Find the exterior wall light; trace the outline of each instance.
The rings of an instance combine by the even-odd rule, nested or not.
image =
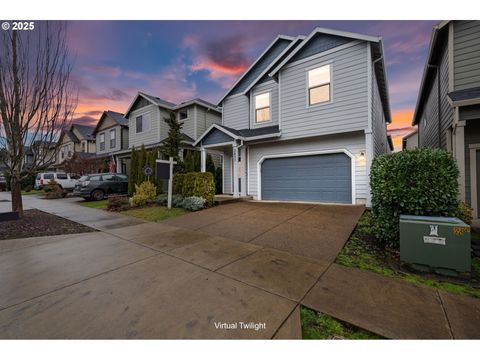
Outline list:
[[[360,151],[359,159],[360,161],[364,161],[365,159],[365,153],[363,150],[361,153]]]

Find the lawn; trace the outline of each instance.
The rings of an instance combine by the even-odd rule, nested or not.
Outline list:
[[[42,190],[36,190],[34,189],[28,192],[26,191],[22,191],[21,194],[22,196],[33,195],[42,195],[46,193]]]
[[[98,201],[86,201],[80,202],[80,205],[90,208],[99,209],[107,209],[107,206],[108,200],[106,199]]]
[[[134,217],[149,221],[159,221],[164,220],[185,214],[185,213],[189,212],[181,208],[173,208],[169,209],[165,207],[157,205],[147,206],[149,207],[135,208],[119,212],[125,215]]]
[[[360,219],[354,232],[336,259],[336,263],[346,266],[368,270],[386,276],[401,279],[412,283],[424,285],[453,293],[472,296],[480,299],[480,259],[476,257],[472,257],[472,271],[470,277],[466,277],[452,278],[434,274],[413,272],[401,265],[397,254],[393,254],[389,253],[379,246],[372,232],[372,221],[371,212],[366,211]]]
[[[341,321],[322,313],[310,309],[302,306],[300,310],[301,316],[302,338],[307,339],[383,339],[380,336]]]

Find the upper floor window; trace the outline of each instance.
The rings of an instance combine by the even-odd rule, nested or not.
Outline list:
[[[111,129],[110,132],[110,148],[115,148],[116,144],[116,129]]]
[[[101,151],[105,150],[105,133],[101,133],[100,135],[99,133],[99,140],[100,146],[99,144],[100,150]]]
[[[330,101],[331,96],[330,92],[331,86],[331,81],[330,77],[331,71],[330,65],[326,65],[321,67],[313,69],[308,72],[308,97],[309,105],[313,105],[321,103]]]
[[[136,119],[136,133],[140,133],[149,130],[150,124],[147,117],[143,116],[137,116]]]
[[[82,152],[85,152],[86,150],[86,143],[84,142],[82,142]]]
[[[271,120],[270,111],[270,93],[264,93],[255,96],[255,122],[258,123],[266,122]]]
[[[179,111],[179,120],[184,120],[188,118],[188,111],[186,110],[181,110],[183,111]]]

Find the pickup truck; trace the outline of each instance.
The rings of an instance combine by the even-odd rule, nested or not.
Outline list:
[[[75,187],[77,180],[70,175],[70,174],[58,172],[49,172],[47,173],[38,173],[36,177],[35,184],[35,189],[41,189],[47,186],[50,180],[54,180],[61,188],[68,191],[72,191]]]

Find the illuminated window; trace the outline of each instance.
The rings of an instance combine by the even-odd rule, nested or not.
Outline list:
[[[116,129],[111,129],[110,132],[110,149],[115,148],[116,144]]]
[[[265,94],[260,94],[255,96],[255,119],[256,123],[260,123],[269,121],[271,120],[270,115],[270,93],[263,93]]]
[[[309,105],[313,105],[321,103],[330,101],[330,81],[331,83],[330,74],[330,65],[326,65],[321,67],[308,71],[308,89]]]

